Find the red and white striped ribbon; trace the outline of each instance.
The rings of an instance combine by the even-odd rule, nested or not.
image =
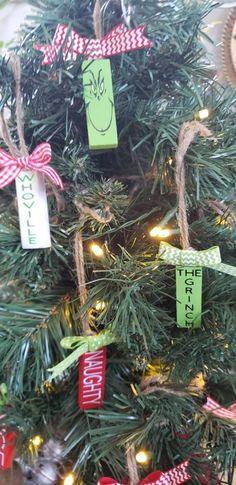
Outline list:
[[[82,53],[88,60],[100,59],[135,50],[152,47],[153,43],[144,36],[144,25],[133,29],[127,29],[124,25],[120,24],[113,29],[105,36],[99,39],[91,39],[81,36],[75,31],[69,29],[68,25],[64,24],[58,24],[53,40],[51,45],[46,45],[37,44],[32,47],[37,50],[43,52],[44,56],[42,63],[44,65],[53,63],[56,59],[58,54],[62,48],[62,53],[64,61],[75,60]]]
[[[217,402],[209,396],[208,395],[206,405],[203,405],[203,409],[211,413],[220,418],[227,419],[232,421],[236,421],[236,404],[234,404],[228,408],[225,408],[219,405],[219,403]]]
[[[51,160],[51,147],[49,143],[42,143],[35,148],[32,154],[26,157],[22,157],[16,158],[13,157],[3,149],[0,149],[0,188],[3,188],[9,184],[18,176],[22,169],[30,170],[43,173],[55,184],[60,186],[63,191],[63,183],[61,179],[56,170],[49,166],[48,165]]]
[[[189,460],[187,460],[182,463],[174,468],[166,472],[157,471],[148,475],[145,479],[140,482],[139,485],[180,485],[187,482],[191,479],[191,475],[189,474],[188,469]],[[98,485],[124,485],[109,477],[104,477],[99,480]]]

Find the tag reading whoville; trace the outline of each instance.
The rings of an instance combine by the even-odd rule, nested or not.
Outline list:
[[[202,301],[202,268],[196,266],[187,267],[189,266],[176,266],[176,301],[177,321],[178,327],[189,328],[199,328],[201,325]]]
[[[82,63],[84,94],[89,144],[89,148],[93,150],[100,149],[107,149],[116,148],[118,145],[118,141],[115,110],[113,91],[110,59],[102,59],[100,60],[89,60]]]
[[[50,228],[49,222],[47,198],[44,178],[43,174],[37,173],[33,171],[22,170],[16,180],[16,187],[19,217],[21,239],[22,247],[25,249],[35,249],[51,247]]]

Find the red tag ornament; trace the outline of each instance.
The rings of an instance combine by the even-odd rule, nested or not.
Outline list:
[[[15,446],[16,433],[12,432],[7,432],[7,428],[2,428],[0,431],[0,469],[8,469],[12,467],[12,463]]]
[[[88,336],[75,336],[63,338],[60,344],[64,348],[69,349],[73,349],[73,352],[61,362],[52,368],[48,369],[52,374],[51,378],[54,379],[60,375],[74,363],[80,359],[79,368],[79,384],[78,403],[81,409],[89,409],[98,408],[102,406],[104,398],[105,377],[106,365],[106,347],[111,344],[116,342],[117,338],[113,334],[110,329],[106,329],[97,334]]]
[[[84,354],[80,357],[79,366],[79,375],[78,398],[78,402],[80,409],[91,409],[98,408],[102,407],[104,399],[105,383],[106,361],[106,346],[93,352],[88,352]]]

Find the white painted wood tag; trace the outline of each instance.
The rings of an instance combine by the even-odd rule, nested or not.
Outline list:
[[[43,174],[27,170],[22,170],[16,180],[16,186],[19,217],[21,239],[22,247],[25,249],[35,249],[51,247],[50,227],[49,222],[47,198],[44,178]]]

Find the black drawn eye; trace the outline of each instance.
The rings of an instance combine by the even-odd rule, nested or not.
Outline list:
[[[104,91],[104,81],[102,80],[100,84],[100,86],[99,90],[101,97],[103,95]]]
[[[96,98],[97,94],[97,89],[96,85],[92,83],[91,86],[91,91],[94,95]]]

